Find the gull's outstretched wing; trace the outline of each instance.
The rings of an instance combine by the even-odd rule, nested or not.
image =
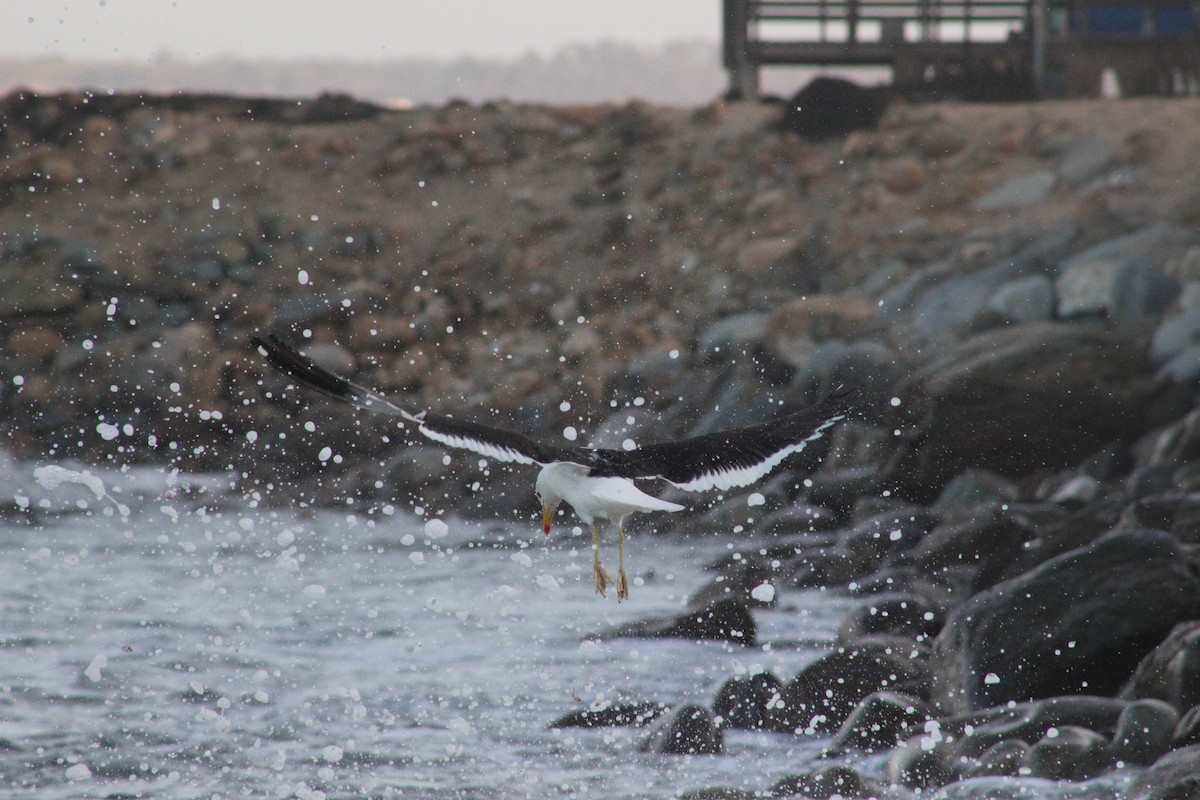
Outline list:
[[[271,364],[302,385],[333,398],[365,410],[400,417],[416,426],[418,431],[431,440],[450,447],[469,450],[500,461],[528,464],[545,464],[560,460],[589,463],[582,448],[557,448],[544,445],[514,431],[427,412],[414,413],[399,406],[382,396],[356,384],[320,366],[275,336],[263,337],[254,336],[252,343]]]
[[[840,391],[822,401],[801,411],[756,425],[676,441],[649,445],[629,451],[603,450],[603,465],[593,469],[591,475],[611,475],[630,478],[660,478],[688,491],[722,490],[749,485],[765,476],[788,456],[804,449],[808,443],[820,438],[833,426],[847,417],[851,409],[849,391]]]

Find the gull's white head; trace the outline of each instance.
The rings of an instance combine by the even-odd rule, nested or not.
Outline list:
[[[563,502],[563,498],[553,491],[547,471],[543,470],[537,477],[536,486],[536,491],[542,506],[543,516],[543,529],[546,536],[550,534],[553,520],[559,506]]]

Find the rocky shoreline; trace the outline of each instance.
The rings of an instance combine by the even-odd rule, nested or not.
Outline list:
[[[862,414],[764,485],[672,522],[672,535],[727,534],[756,545],[721,564],[686,619],[652,621],[616,635],[685,635],[752,643],[759,586],[826,587],[864,597],[844,623],[839,649],[795,675],[732,679],[708,707],[667,711],[646,739],[649,750],[713,751],[725,724],[788,735],[832,734],[843,753],[890,751],[885,784],[839,763],[762,790],[773,796],[891,796],[948,785],[944,797],[967,796],[970,779],[991,774],[1078,781],[1124,768],[1144,768],[1125,798],[1180,797],[1200,771],[1200,606],[1197,387],[1200,363],[1200,103],[1191,100],[892,107],[876,129],[813,143],[780,128],[778,108],[733,104],[683,111],[640,105],[551,109],[498,104],[373,113],[337,97],[300,110],[225,100],[24,95],[0,100],[0,403],[4,443],[21,458],[160,463],[239,474],[243,489],[280,501],[379,507],[387,502],[476,516],[525,516],[534,510],[528,478],[417,443],[387,421],[360,417],[289,389],[246,345],[254,331],[278,333],[358,381],[421,404],[557,437],[576,433],[603,445],[749,423],[847,384],[859,388]]]

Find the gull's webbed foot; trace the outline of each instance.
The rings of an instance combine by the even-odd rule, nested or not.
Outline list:
[[[594,564],[594,584],[596,592],[603,597],[606,597],[606,592],[608,584],[613,580],[611,575],[598,560]],[[620,584],[618,582],[618,593]]]
[[[619,567],[616,583],[617,595],[618,603],[630,597],[629,582],[627,574],[623,565]]]

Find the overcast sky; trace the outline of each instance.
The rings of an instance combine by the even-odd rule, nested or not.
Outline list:
[[[488,58],[512,58],[531,52],[547,55],[568,44],[607,40],[653,46],[672,41],[702,39],[717,41],[720,35],[720,0],[0,0],[0,57],[62,56],[85,59],[149,59],[161,53],[194,60],[226,55],[255,59],[338,58],[371,60],[420,57],[451,58],[466,55]]]

